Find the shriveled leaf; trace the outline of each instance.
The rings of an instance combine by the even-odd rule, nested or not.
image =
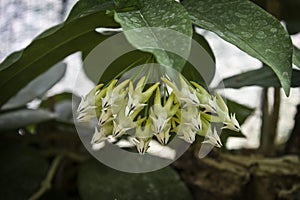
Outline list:
[[[298,48],[294,46],[293,59],[293,64],[297,66],[299,69],[300,67],[300,49],[298,49]]]
[[[289,95],[292,71],[292,45],[290,37],[278,20],[255,4],[246,0],[236,0],[238,1],[226,0],[221,1],[217,0],[206,1],[208,0],[200,0],[196,1],[192,0],[184,0],[183,4],[189,13],[193,22],[197,25],[203,28],[214,32],[227,41],[233,44],[250,55],[260,60],[271,68],[275,73],[279,79],[282,86],[286,94]]]
[[[141,9],[135,11],[125,12],[116,12],[115,16],[115,20],[120,23],[129,42],[137,48],[143,51],[149,52],[154,54],[158,62],[159,63],[166,66],[172,67],[180,71],[185,63],[184,57],[188,57],[191,47],[192,25],[187,12],[180,4],[174,1],[166,0],[150,0],[141,2]],[[178,55],[166,51],[176,50]],[[185,35],[183,38],[181,34]]]
[[[48,164],[45,158],[41,157],[36,150],[32,148],[21,143],[15,143],[4,141],[0,141],[0,155],[1,159],[0,176],[0,190],[2,199],[13,200],[20,200],[27,199],[36,192],[37,192],[43,179],[45,178],[48,166]]]
[[[64,76],[66,69],[66,64],[64,63],[58,63],[58,64],[51,68],[47,71],[42,74],[32,81],[22,89],[13,97],[5,104],[3,105],[1,109],[10,109],[22,106],[36,98],[40,98]]]
[[[0,131],[5,130],[12,130],[16,129],[30,125],[35,124],[54,119],[55,115],[52,113],[48,111],[44,110],[37,110],[21,109],[23,110],[18,110],[6,112],[0,114]]]
[[[262,67],[262,68],[254,70],[249,71],[244,73],[232,76],[225,79],[221,82],[222,87],[229,88],[239,88],[249,86],[271,87],[281,87],[281,86],[277,78],[274,74],[274,73],[270,68],[266,67]],[[294,69],[292,72],[291,87],[299,87],[300,85],[300,71]]]
[[[131,174],[117,171],[107,167],[96,161],[90,161],[80,167],[78,181],[79,187],[79,193],[83,200],[105,199],[140,200],[167,199],[183,199],[187,200],[192,198],[189,192],[175,171],[169,167],[153,172],[141,174]]]
[[[49,29],[40,35],[28,46],[24,49],[9,56],[0,65],[0,89],[1,93],[0,106],[4,104],[10,97],[16,94],[18,90],[19,90],[33,79],[61,60],[71,54],[84,48],[91,43],[94,43],[102,41],[108,37],[95,32],[95,28],[100,27],[119,27],[119,25],[115,23],[111,16],[106,15],[107,6],[104,4],[102,8],[99,4],[95,9],[91,8],[90,14],[83,16],[77,13],[76,15],[78,18],[74,17],[70,20]],[[83,9],[82,13],[87,13]]]

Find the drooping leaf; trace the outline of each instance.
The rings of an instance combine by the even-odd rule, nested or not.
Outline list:
[[[90,15],[95,13],[99,11],[99,10],[103,10],[108,9],[108,10],[116,8],[115,7],[115,5],[113,1],[111,0],[80,0],[74,5],[67,18],[66,21],[69,21]],[[106,25],[110,26],[114,24],[113,20],[110,25],[108,24]]]
[[[111,16],[106,15],[107,4],[103,5],[103,7],[97,6],[93,11],[93,6],[88,13],[93,13],[82,16],[78,13],[69,20],[47,30],[32,41],[32,43],[24,49],[8,56],[0,65],[0,89],[1,93],[0,106],[8,100],[12,96],[16,94],[18,90],[28,83],[33,79],[64,58],[69,55],[84,48],[92,43],[94,43],[102,41],[108,37],[95,32],[94,29],[98,27],[119,27],[119,25],[115,23]],[[83,9],[82,13],[86,13]]]
[[[120,23],[129,42],[137,48],[143,51],[149,52],[154,54],[158,62],[163,65],[175,68],[177,70],[181,71],[185,61],[184,57],[188,57],[191,48],[192,26],[187,12],[180,4],[174,1],[164,0],[151,0],[147,1],[142,1],[141,9],[135,11],[125,12],[117,12],[115,15],[115,20]],[[177,52],[170,53],[170,51],[175,51]]]
[[[153,172],[141,174],[131,174],[117,171],[103,165],[99,162],[95,161],[90,161],[80,167],[79,173],[78,184],[80,196],[85,200],[104,199],[142,200],[165,199],[186,199],[184,200],[192,199],[190,194],[184,184],[180,179],[177,173],[169,167]]]
[[[0,168],[0,186],[1,198],[9,200],[20,200],[27,199],[36,192],[37,192],[43,179],[45,178],[48,166],[47,161],[42,157],[32,148],[23,144],[4,141],[0,141],[0,155],[2,164]]]
[[[190,54],[189,61],[193,61],[193,64],[187,61],[181,73],[190,81],[194,81],[203,85],[203,86],[207,85],[208,87],[215,75],[215,57],[211,48],[209,44],[205,38],[201,35],[194,32],[193,36],[193,40]]]
[[[230,112],[232,113],[236,113],[236,117],[239,123],[242,124],[243,124],[246,119],[251,115],[254,110],[254,109],[247,106],[241,104],[229,99],[226,99],[226,103]]]
[[[229,77],[221,81],[219,85],[222,85],[222,87],[229,88],[235,88],[235,89],[247,86],[251,86],[272,87],[281,87],[281,86],[277,78],[278,77],[275,77],[274,73],[270,68],[266,67],[262,67],[262,68],[254,70],[253,70],[243,73]],[[299,87],[300,85],[300,71],[294,69],[292,72],[291,87]]]
[[[196,1],[192,0],[184,0],[183,4],[189,13],[193,22],[197,25],[203,28],[214,32],[227,41],[233,44],[250,55],[260,60],[267,65],[271,67],[279,79],[282,86],[286,94],[289,95],[290,86],[292,71],[292,44],[288,34],[278,20],[250,1],[244,0],[236,0],[238,1],[226,0],[221,1],[217,0],[206,1],[208,0],[200,0]]]
[[[300,49],[298,49],[298,48],[294,46],[293,57],[293,64],[297,66],[299,69],[300,67]]]
[[[35,124],[54,119],[56,115],[48,111],[39,109],[39,110],[20,109],[22,110],[8,111],[10,112],[1,113],[0,116],[0,131],[7,130],[13,130],[30,125]]]
[[[13,97],[5,104],[3,105],[1,109],[5,110],[6,109],[10,109],[22,106],[36,98],[40,98],[64,76],[66,69],[66,64],[64,63],[58,63],[58,64],[51,68],[47,71],[42,74],[32,81],[22,89]]]

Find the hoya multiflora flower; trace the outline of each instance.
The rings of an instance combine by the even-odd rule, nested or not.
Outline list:
[[[163,145],[167,145],[173,137],[178,137],[189,143],[194,143],[197,134],[204,137],[203,143],[208,143],[217,147],[222,147],[221,140],[216,129],[210,123],[223,123],[222,129],[230,129],[236,131],[240,131],[240,126],[234,114],[230,113],[226,104],[221,96],[217,93],[212,95],[200,85],[195,82],[188,83],[181,75],[178,78],[180,84],[177,84],[169,78],[161,76],[161,80],[153,83],[149,83],[145,75],[135,81],[128,79],[123,81],[113,80],[107,85],[100,84],[90,91],[82,100],[78,108],[78,121],[82,122],[86,122],[95,117],[98,121],[91,143],[94,144],[105,141],[109,135],[117,139],[122,138],[127,135],[133,137],[132,142],[137,147],[137,151],[142,154],[146,153],[151,144],[151,140],[156,140]]]

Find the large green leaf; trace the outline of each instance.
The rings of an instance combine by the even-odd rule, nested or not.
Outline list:
[[[22,89],[13,97],[5,104],[3,105],[1,109],[10,109],[22,106],[36,98],[42,97],[48,90],[52,87],[64,76],[66,69],[66,64],[64,63],[58,63],[58,64],[51,68],[47,71],[32,81]]]
[[[300,49],[298,49],[298,48],[294,46],[293,57],[293,64],[295,64],[299,69],[300,67]]]
[[[50,120],[55,119],[56,115],[55,114],[45,110],[40,110],[42,109],[37,110],[21,109],[22,110],[8,111],[10,112],[1,113],[0,116],[0,131],[7,130],[13,130],[30,125],[39,123]]]
[[[184,0],[183,4],[189,13],[193,22],[197,25],[203,28],[214,32],[227,41],[235,45],[250,55],[260,60],[267,65],[270,66],[278,77],[286,94],[289,95],[292,70],[292,44],[288,34],[278,20],[253,3],[247,0],[238,0],[234,1],[230,0],[200,0],[196,1],[192,0]]]
[[[177,173],[169,167],[163,169],[155,172],[140,174],[133,174],[121,172],[115,170],[107,167],[96,161],[91,161],[80,167],[78,180],[79,188],[79,192],[83,200],[105,199],[140,200],[167,199],[183,199],[187,200],[192,199],[190,194],[184,184],[180,179]]]
[[[267,67],[262,67],[262,68],[250,71],[240,74],[229,77],[223,80],[219,85],[223,86],[226,88],[239,88],[247,86],[251,86],[272,87],[281,87],[281,86],[278,80],[271,69]],[[298,70],[293,70],[292,75],[291,83],[291,87],[299,87],[300,85],[300,71]]]
[[[10,142],[1,140],[0,145],[0,151],[1,163],[0,172],[0,190],[2,199],[11,200],[22,200],[27,199],[36,192],[37,192],[43,179],[45,178],[48,166],[47,161],[42,157],[32,148],[23,144]]]
[[[20,89],[40,74],[67,56],[88,46],[92,43],[98,43],[108,37],[95,32],[95,28],[100,27],[119,27],[119,25],[115,23],[112,17],[107,15],[105,10],[108,6],[105,4],[101,10],[101,6],[97,6],[95,10],[89,11],[89,14],[83,16],[79,15],[63,23],[49,29],[40,35],[28,46],[24,49],[9,56],[0,64],[0,89],[1,93],[0,106],[4,103]]]
[[[120,23],[129,42],[137,48],[143,51],[149,52],[154,54],[158,62],[159,63],[166,66],[171,66],[180,71],[185,63],[184,57],[188,57],[191,45],[192,29],[192,25],[187,12],[180,4],[174,1],[166,0],[149,0],[147,1],[141,1],[141,9],[135,11],[125,12],[116,12],[115,16],[115,20]],[[166,51],[176,50],[176,54],[168,52]]]

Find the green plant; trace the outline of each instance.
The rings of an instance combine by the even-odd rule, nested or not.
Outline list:
[[[67,19],[62,23],[47,30],[34,39],[27,47],[8,56],[0,65],[0,89],[1,93],[0,104],[0,129],[5,142],[12,145],[1,145],[2,152],[12,153],[16,160],[6,158],[5,162],[12,166],[17,166],[16,161],[33,163],[24,167],[24,171],[20,171],[21,176],[25,175],[38,165],[37,177],[30,177],[35,184],[22,188],[20,194],[7,193],[8,198],[20,199],[27,198],[35,192],[33,199],[42,195],[50,188],[49,183],[53,182],[54,173],[58,171],[58,165],[62,163],[72,166],[80,166],[79,175],[79,192],[83,199],[92,199],[94,192],[87,192],[90,188],[85,187],[88,183],[94,186],[98,184],[99,180],[89,182],[85,176],[91,176],[90,170],[97,172],[93,163],[81,165],[89,156],[78,147],[82,144],[78,139],[73,125],[71,109],[71,94],[61,94],[47,98],[43,97],[47,90],[63,76],[66,66],[60,62],[69,55],[81,51],[84,59],[94,47],[114,34],[102,34],[95,31],[96,28],[122,28],[129,43],[139,49],[121,57],[111,64],[106,76],[102,77],[101,81],[107,84],[112,78],[132,64],[136,65],[147,62],[149,56],[155,59],[157,63],[168,66],[182,73],[186,79],[201,83],[202,77],[189,72],[190,66],[179,56],[168,52],[143,49],[143,42],[151,41],[154,45],[163,46],[169,46],[170,44],[154,35],[150,35],[150,39],[140,35],[127,35],[127,30],[143,27],[161,27],[170,29],[186,35],[187,40],[183,41],[186,46],[185,53],[191,53],[191,38],[195,39],[214,58],[213,52],[205,38],[195,32],[196,26],[213,32],[223,39],[231,43],[250,55],[260,60],[265,65],[261,69],[248,72],[223,80],[226,88],[238,88],[251,85],[256,85],[264,87],[282,87],[286,95],[289,95],[290,87],[299,87],[299,70],[291,68],[293,63],[300,68],[300,50],[293,46],[289,35],[277,19],[252,2],[245,0],[232,1],[228,0],[221,1],[217,0],[185,0],[180,3],[170,0],[130,0],[126,1],[116,0],[79,0],[72,9]],[[227,103],[230,111],[235,113],[241,125],[253,110],[230,100]],[[26,103],[39,98],[42,102],[38,109],[28,109]],[[224,143],[229,136],[243,137],[242,134],[231,131],[222,133],[221,138]],[[78,172],[75,168],[65,177],[59,176],[62,182],[69,182]],[[183,192],[187,193],[186,188],[182,186],[177,177],[170,173],[173,178],[159,181],[176,181]],[[19,146],[14,143],[20,139],[14,135],[16,131],[25,136],[19,140],[23,144]],[[142,177],[143,181],[132,180],[146,185],[150,182],[146,177]],[[46,177],[48,160],[54,161]],[[66,189],[62,186],[56,192],[61,196],[67,195],[61,190]],[[36,183],[40,181],[46,176],[39,191]],[[19,148],[25,153],[19,157],[15,151]],[[158,196],[154,192],[146,195],[151,199]],[[13,173],[9,168],[1,173]],[[60,170],[65,171],[67,167],[60,165]],[[93,77],[92,73],[87,70],[87,76]],[[43,157],[37,154],[37,150],[41,150]],[[128,200],[133,197],[128,194]],[[67,191],[74,192],[71,188]],[[65,157],[68,161],[60,158]],[[10,179],[16,178],[11,175]],[[114,197],[120,195],[116,193]]]

